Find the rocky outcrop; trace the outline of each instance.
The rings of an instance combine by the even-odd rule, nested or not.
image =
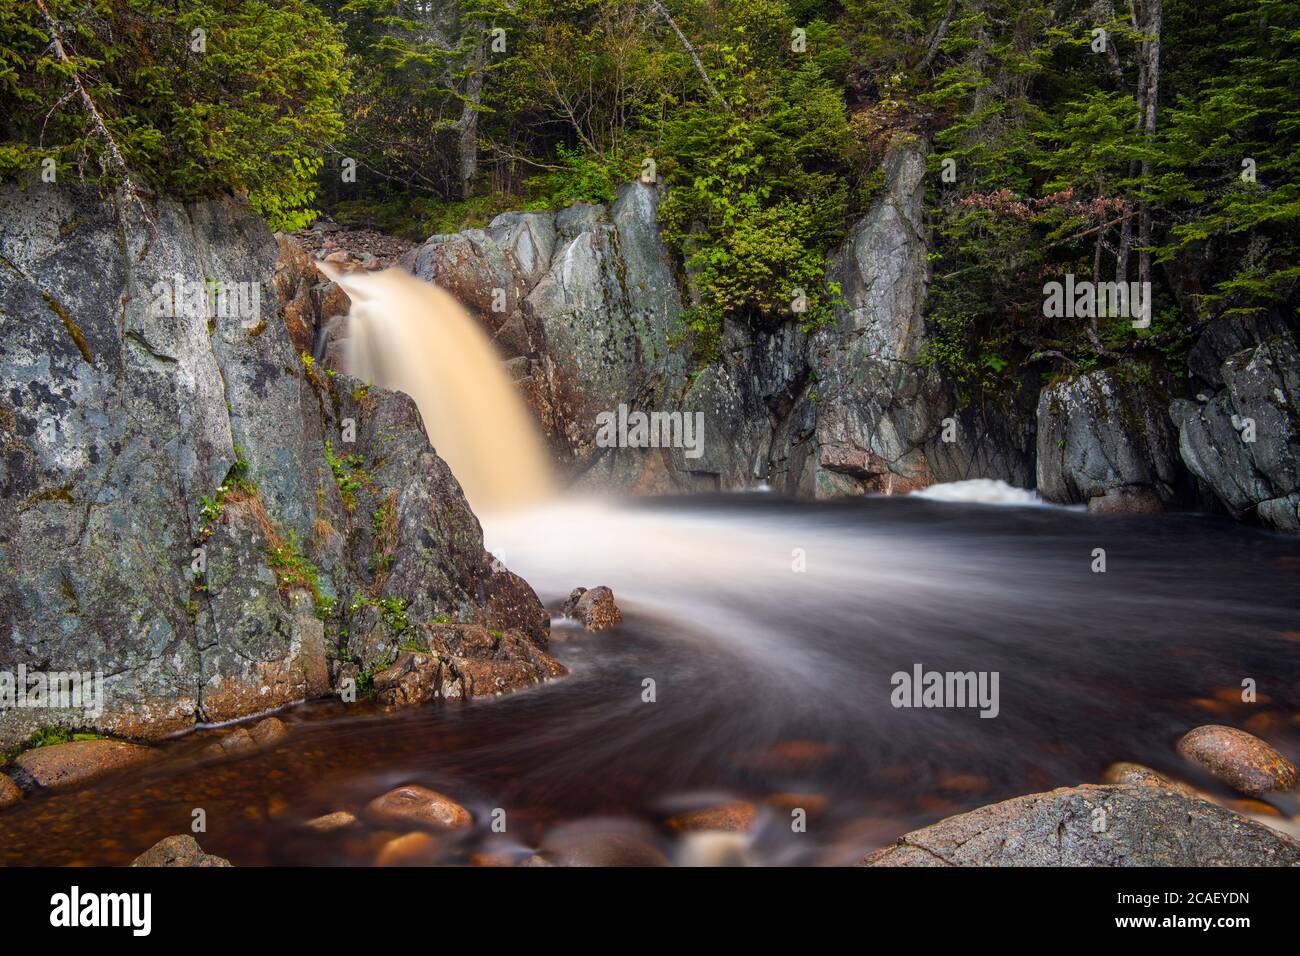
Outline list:
[[[1174,499],[1179,476],[1176,433],[1164,409],[1164,402],[1156,388],[1136,375],[1127,375],[1121,370],[1099,370],[1055,382],[1042,390],[1038,403],[1037,460],[1038,491],[1046,500],[1061,503],[1087,503],[1095,510],[1146,510]]]
[[[1231,355],[1219,365],[1216,377],[1225,387],[1204,401],[1175,401],[1171,411],[1179,426],[1179,448],[1188,468],[1205,483],[1236,518],[1254,517],[1279,530],[1300,534],[1300,358],[1293,335],[1287,331]],[[1216,353],[1226,333],[1215,333],[1213,344],[1193,352],[1193,358]]]
[[[863,860],[865,866],[1300,866],[1300,842],[1209,802],[1162,786],[1083,786],[1014,798],[950,818],[908,834]]]
[[[278,243],[246,203],[230,199],[192,205],[158,202],[156,233],[137,220],[118,223],[110,206],[85,189],[9,187],[0,192],[0,295],[6,319],[0,326],[0,670],[103,672],[104,708],[96,715],[81,708],[9,710],[0,719],[0,747],[21,741],[46,724],[93,728],[125,737],[155,738],[207,721],[228,721],[330,691],[328,657],[343,654],[371,667],[395,655],[403,627],[446,616],[495,628],[520,628],[536,648],[545,647],[548,618],[530,588],[484,553],[480,528],[448,468],[428,445],[414,402],[326,371],[301,357],[306,332],[285,319],[306,292],[292,243]]]
[[[400,651],[393,664],[373,676],[374,693],[380,703],[391,708],[425,703],[435,698],[460,699],[497,695],[567,674],[566,668],[535,645],[522,630],[490,630],[480,625],[452,625],[426,626],[421,639],[410,639],[409,643],[425,645],[427,649]]]

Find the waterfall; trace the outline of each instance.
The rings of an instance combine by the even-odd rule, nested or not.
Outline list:
[[[449,293],[398,268],[375,272],[343,272],[320,262],[317,266],[340,286],[352,302],[344,327],[346,372],[364,381],[404,392],[416,401],[431,443],[455,475],[476,514],[536,503],[552,495],[555,484],[539,433],[517,389],[504,370],[501,359],[482,328]]]

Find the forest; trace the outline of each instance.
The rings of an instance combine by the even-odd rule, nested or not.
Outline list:
[[[498,212],[610,200],[619,183],[638,177],[667,187],[660,217],[665,240],[699,291],[680,332],[702,364],[715,358],[724,321],[767,325],[791,318],[792,295],[804,293],[797,318],[809,327],[827,319],[837,289],[824,281],[826,256],[882,185],[879,159],[898,136],[919,137],[929,149],[927,215],[932,249],[928,355],[969,402],[1035,377],[1117,366],[1134,377],[1180,373],[1188,347],[1205,324],[1227,314],[1253,322],[1294,309],[1299,272],[1300,4],[1289,0],[1206,0],[1200,3],[1093,0],[57,0],[2,0],[0,9],[0,177],[86,178],[140,196],[196,197],[243,192],[274,228],[297,230],[322,213],[415,239],[485,223]],[[1101,314],[1081,323],[1043,314],[1043,277],[1068,274],[1095,282],[1149,283],[1150,324],[1133,335],[1127,317]]]

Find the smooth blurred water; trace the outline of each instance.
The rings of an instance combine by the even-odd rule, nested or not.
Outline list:
[[[1203,515],[1107,519],[1050,507],[979,506],[908,497],[813,504],[751,494],[617,504],[575,503],[484,521],[487,542],[555,608],[573,586],[610,585],[625,615],[620,628],[593,635],[556,620],[552,650],[573,672],[567,679],[507,697],[383,714],[361,705],[311,704],[289,711],[292,737],[276,750],[211,766],[186,759],[206,741],[192,736],[169,744],[170,758],[139,775],[35,799],[0,815],[0,863],[125,862],[163,836],[188,831],[193,807],[207,809],[203,848],[242,863],[369,863],[386,835],[364,828],[327,836],[302,831],[301,821],[338,808],[356,809],[393,785],[422,782],[465,802],[480,823],[473,833],[444,844],[439,859],[454,863],[500,838],[486,831],[493,808],[506,809],[511,843],[535,848],[556,825],[598,817],[636,819],[671,858],[683,845],[661,825],[672,812],[727,799],[750,800],[762,808],[749,856],[764,863],[848,862],[918,825],[1009,796],[1099,779],[1113,760],[1136,760],[1226,797],[1226,792],[1178,758],[1173,743],[1191,727],[1216,721],[1250,729],[1300,760],[1300,554],[1296,541]],[[895,709],[890,676],[917,665],[937,671],[998,671],[1001,711],[983,720],[974,709]],[[790,802],[814,808],[806,834],[790,832]],[[1259,703],[1239,701],[1244,678],[1258,682]],[[1105,549],[1106,573],[1092,572],[1096,548]],[[654,680],[655,702],[642,700],[646,679]],[[1294,796],[1274,803],[1294,817]]]

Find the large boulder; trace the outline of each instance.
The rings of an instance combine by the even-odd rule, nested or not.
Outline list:
[[[1300,866],[1300,842],[1207,801],[1166,787],[1085,785],[1018,797],[955,816],[908,834],[863,860],[866,866]]]
[[[11,709],[0,717],[0,747],[14,745],[50,723],[146,739],[268,710],[328,691],[326,655],[336,653],[339,635],[394,651],[381,608],[404,607],[405,618],[417,622],[446,614],[500,628],[520,626],[539,645],[546,641],[546,613],[527,585],[492,563],[482,546],[482,532],[450,471],[429,445],[411,399],[334,375],[300,357],[306,333],[286,311],[303,305],[305,266],[291,243],[278,242],[246,202],[232,198],[187,205],[158,202],[155,231],[127,208],[122,223],[92,189],[0,187],[0,297],[5,315],[0,337],[0,668],[104,674],[104,708]],[[210,282],[223,283],[220,297],[203,292]]]
[[[1291,333],[1284,333],[1230,356],[1218,369],[1225,387],[1205,403],[1183,401],[1174,403],[1172,411],[1179,423],[1179,449],[1188,468],[1212,489],[1214,493],[1235,517],[1257,516],[1259,520],[1280,530],[1300,534],[1300,354]]]
[[[157,758],[157,753],[153,749],[123,741],[108,739],[86,739],[36,748],[20,754],[15,761],[15,773],[20,774],[37,787],[52,788],[79,784],[116,771],[138,766]]]
[[[1048,501],[1063,503],[1089,503],[1093,500],[1127,496],[1136,502],[1154,500],[1158,505],[1175,499],[1179,476],[1177,437],[1159,390],[1139,373],[1122,370],[1099,370],[1054,382],[1041,391],[1038,407],[1037,448],[1037,483],[1040,494]]]

